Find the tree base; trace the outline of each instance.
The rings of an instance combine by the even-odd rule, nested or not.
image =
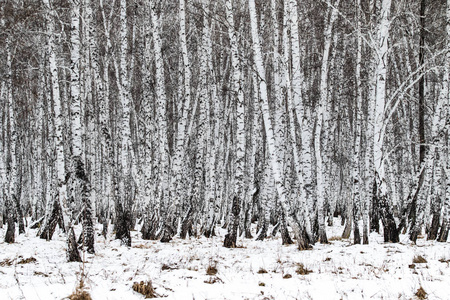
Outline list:
[[[448,221],[444,221],[442,224],[440,234],[439,232],[438,242],[446,242],[448,238],[450,226],[447,222]]]
[[[5,242],[10,244],[15,242],[15,224],[13,220],[11,219],[9,219],[7,223],[7,229],[4,240]]]
[[[223,246],[227,248],[236,248],[236,242],[237,238],[236,234],[233,234],[229,233],[225,235],[224,242]]]
[[[69,229],[68,244],[67,254],[68,262],[82,262],[82,260],[78,250],[77,244],[73,227]]]

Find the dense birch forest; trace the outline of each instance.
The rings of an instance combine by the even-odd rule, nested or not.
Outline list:
[[[11,244],[27,227],[38,228],[39,237],[50,241],[57,227],[66,234],[68,261],[81,261],[80,251],[95,253],[96,235],[93,227],[102,223],[104,236],[110,231],[125,245],[131,246],[131,231],[140,228],[143,238],[167,242],[176,237],[214,236],[217,226],[227,229],[223,247],[238,247],[237,236],[264,241],[269,236],[281,235],[283,244],[296,243],[299,250],[311,249],[315,243],[329,243],[325,228],[341,217],[344,239],[352,235],[354,244],[369,244],[369,232],[382,233],[385,242],[399,243],[399,235],[406,232],[413,243],[422,235],[446,243],[450,227],[450,177],[449,140],[450,112],[449,82],[450,62],[450,0],[214,0],[0,0],[0,227],[6,227],[4,241]],[[82,224],[82,235],[75,234],[74,225]],[[249,230],[252,225],[257,227],[256,236]]]

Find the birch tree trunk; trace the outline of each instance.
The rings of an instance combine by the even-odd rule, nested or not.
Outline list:
[[[354,233],[354,244],[360,244],[359,224],[357,218],[361,206],[360,189],[360,157],[361,135],[362,105],[362,84],[361,80],[362,48],[361,25],[360,18],[361,0],[357,0],[356,10],[357,26],[357,43],[356,66],[355,70],[356,90],[355,116],[354,120],[355,124],[354,131],[355,141],[354,139],[353,169],[353,211]],[[363,244],[368,244],[367,220],[365,220],[366,216],[363,213]]]
[[[179,234],[181,220],[180,219],[181,214],[180,207],[181,197],[183,197],[183,186],[181,183],[183,179],[183,160],[185,156],[185,135],[191,99],[191,68],[187,46],[186,29],[186,0],[179,0],[179,12],[180,34],[180,41],[183,64],[184,79],[183,94],[179,94],[181,98],[184,94],[184,103],[179,103],[181,115],[178,124],[174,159],[172,169],[172,182],[171,184],[173,193],[171,198],[172,200],[169,218],[169,224],[172,220],[173,216],[170,215],[174,214],[177,218],[177,234]]]
[[[116,68],[118,83],[120,102],[122,107],[121,124],[121,139],[120,160],[121,174],[120,179],[116,178],[119,183],[119,193],[115,195],[116,215],[116,239],[120,239],[123,245],[131,246],[131,238],[129,229],[131,222],[132,191],[133,183],[131,168],[131,142],[130,138],[131,134],[130,123],[130,99],[128,74],[127,63],[127,52],[128,48],[127,35],[128,30],[127,25],[126,0],[120,0],[119,17],[120,22],[119,43],[119,64]]]
[[[442,223],[440,232],[438,238],[438,242],[443,242],[447,241],[450,228],[450,175],[449,148],[449,143],[448,138],[446,143],[447,149],[445,155],[441,155],[444,159],[443,166],[445,169],[445,198],[443,210],[444,210]],[[445,105],[445,115],[447,119],[450,117],[450,95],[449,97],[450,89],[449,77],[450,75],[450,0],[447,0],[446,5],[446,46],[447,50],[445,58],[445,64],[444,71],[443,84],[441,94],[442,97],[447,98],[443,100]],[[446,128],[447,137],[448,137],[449,131],[449,125],[447,121]]]
[[[167,131],[167,119],[166,104],[167,106],[166,94],[164,84],[164,70],[162,52],[162,45],[160,35],[161,30],[159,16],[156,15],[155,9],[156,1],[151,1],[150,6],[150,13],[153,26],[152,36],[153,38],[155,58],[156,72],[156,95],[157,99],[156,116],[158,127],[159,160],[159,177],[160,175],[159,193],[158,198],[162,207],[167,204],[167,200],[169,196],[169,155]],[[166,226],[162,236],[161,242],[169,242],[175,231],[171,223],[169,227],[167,223],[164,223]],[[163,220],[166,216],[162,216]],[[168,222],[168,220],[164,220],[164,222]]]
[[[244,125],[245,119],[244,112],[244,96],[242,88],[242,83],[239,58],[239,53],[237,36],[235,29],[231,0],[226,0],[226,4],[225,6],[228,25],[228,33],[230,41],[231,51],[232,79],[232,100],[234,97],[237,106],[236,109],[237,126],[236,141],[236,168],[234,182],[235,186],[232,206],[233,206],[228,233],[225,237],[224,246],[235,248],[236,246],[237,231],[239,224],[239,208],[244,199],[245,191],[244,183],[245,145],[245,136]]]
[[[9,134],[10,138],[8,151],[10,159],[9,166],[7,166],[8,171],[7,178],[7,191],[5,202],[5,207],[7,215],[7,229],[5,235],[5,243],[15,243],[15,223],[14,218],[15,212],[13,202],[17,196],[16,192],[17,190],[17,166],[16,143],[17,137],[15,121],[15,116],[12,89],[12,56],[9,38],[6,41],[7,53],[7,71],[6,94],[7,101],[6,105],[8,112]]]
[[[322,152],[321,141],[322,127],[324,119],[324,114],[327,107],[328,81],[328,61],[332,39],[332,32],[333,24],[337,17],[337,8],[330,8],[331,12],[329,21],[326,26],[324,34],[324,47],[322,60],[321,73],[320,94],[320,98],[318,106],[316,109],[317,113],[316,119],[317,118],[315,131],[314,144],[316,162],[317,184],[316,188],[317,198],[318,220],[319,230],[319,241],[324,244],[328,243],[325,227],[324,203],[325,197],[325,192],[324,167],[322,163]],[[338,7],[340,0],[337,0],[335,7]]]
[[[68,245],[67,252],[67,257],[68,261],[82,261],[77,246],[72,221],[72,212],[67,200],[67,189],[63,140],[63,124],[62,105],[60,96],[60,92],[58,76],[58,67],[56,63],[56,48],[54,39],[55,29],[54,20],[51,12],[49,0],[43,0],[45,6],[49,13],[47,20],[47,30],[49,35],[48,46],[48,54],[51,80],[52,91],[55,120],[55,124],[54,129],[55,133],[56,155],[56,168],[58,191],[57,198],[63,214],[64,226],[66,232]]]
[[[260,94],[260,104],[262,112],[270,159],[272,171],[275,180],[275,184],[282,208],[288,218],[290,225],[293,227],[295,236],[298,237],[300,231],[295,213],[291,208],[291,204],[283,182],[282,171],[282,164],[277,156],[275,136],[272,124],[270,118],[270,113],[268,100],[267,87],[265,76],[265,70],[262,57],[255,5],[255,0],[249,0],[250,23],[251,25],[252,41],[254,61],[258,78],[257,88],[259,84]]]
[[[70,106],[71,116],[72,148],[72,171],[73,180],[71,189],[71,193],[74,199],[80,199],[82,204],[83,243],[89,253],[94,253],[94,230],[92,216],[91,189],[88,175],[85,168],[83,151],[82,134],[81,109],[80,86],[80,41],[80,4],[78,0],[73,0],[71,4],[71,64],[70,68],[71,82],[70,86],[71,94],[71,102]]]
[[[311,217],[310,213],[312,210],[314,199],[314,192],[312,168],[312,163],[311,146],[312,140],[311,117],[303,103],[302,94],[302,81],[304,80],[301,67],[300,52],[300,45],[298,29],[298,14],[297,1],[293,0],[289,0],[289,8],[287,12],[285,7],[285,18],[288,11],[290,17],[289,27],[291,31],[292,57],[292,94],[293,104],[292,106],[295,110],[297,120],[300,124],[301,136],[300,164],[299,167],[301,171],[298,175],[300,180],[301,188],[300,197],[302,198],[301,202],[305,204],[305,229],[309,237],[310,243],[314,241],[311,230]],[[289,65],[287,53],[285,53],[285,66]],[[291,131],[295,128],[293,121],[293,117],[290,117],[291,121]],[[285,42],[285,51],[288,51],[287,40]],[[293,141],[295,144],[295,136],[291,134]],[[284,30],[288,30],[287,25]],[[290,76],[287,72],[285,76]],[[305,249],[310,247],[305,245]],[[286,37],[287,32],[283,33]],[[309,242],[305,242],[308,246]],[[288,96],[288,99],[292,98]]]
[[[376,80],[376,91],[374,117],[373,151],[376,191],[375,196],[378,203],[378,207],[384,228],[384,238],[385,242],[399,242],[399,234],[395,220],[393,215],[391,202],[388,196],[385,174],[384,135],[383,125],[385,121],[384,115],[386,92],[386,83],[388,56],[389,29],[390,21],[391,0],[382,0],[381,5],[381,19],[377,34],[377,51]]]

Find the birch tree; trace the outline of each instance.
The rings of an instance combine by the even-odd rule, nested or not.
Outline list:
[[[388,199],[386,179],[385,176],[385,165],[384,132],[382,128],[385,121],[384,114],[386,94],[386,86],[388,62],[388,51],[391,0],[382,0],[381,4],[380,19],[380,23],[377,30],[376,65],[376,81],[374,105],[374,119],[373,151],[376,191],[375,196],[377,199],[384,229],[384,236],[385,242],[399,242],[399,235],[392,211],[392,207],[390,199]]]
[[[63,139],[62,133],[63,127],[62,105],[61,101],[58,74],[58,67],[56,61],[56,49],[54,37],[55,33],[55,26],[50,5],[49,0],[43,0],[44,6],[48,10],[47,29],[49,37],[48,42],[48,55],[51,81],[53,102],[53,107],[55,118],[55,126],[56,164],[56,168],[58,191],[57,197],[59,204],[62,209],[64,223],[64,227],[67,237],[67,257],[68,261],[82,261],[78,250],[73,227],[72,212],[68,202],[64,152]]]
[[[244,97],[242,87],[242,83],[239,58],[238,40],[233,17],[232,6],[232,0],[226,0],[226,4],[225,6],[228,25],[228,34],[230,39],[231,53],[232,77],[232,98],[234,98],[236,103],[237,132],[236,141],[236,161],[235,159],[236,168],[234,182],[235,185],[229,231],[225,237],[224,244],[225,247],[236,247],[237,230],[239,223],[239,208],[244,198],[245,193],[244,180],[245,154],[245,137],[244,124],[245,120],[244,113]]]
[[[314,140],[314,145],[316,161],[317,185],[317,201],[319,232],[318,236],[321,243],[328,243],[325,227],[324,203],[325,193],[324,169],[322,162],[322,147],[321,143],[322,125],[324,121],[324,115],[327,108],[328,80],[328,60],[331,46],[332,30],[333,24],[337,16],[337,8],[331,9],[329,22],[327,23],[324,34],[324,47],[322,60],[321,73],[320,94],[320,98],[318,106],[316,109],[317,114],[316,119],[317,117]],[[336,0],[335,7],[338,7],[340,0]]]

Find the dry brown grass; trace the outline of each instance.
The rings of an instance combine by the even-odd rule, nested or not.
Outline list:
[[[11,266],[13,264],[14,260],[15,259],[6,259],[0,262],[0,266]]]
[[[423,257],[419,255],[420,256],[415,256],[413,259],[413,263],[427,263],[427,260]]]
[[[263,269],[265,268],[260,268],[257,273],[259,274],[263,274],[268,273],[267,270]]]
[[[176,266],[170,266],[166,264],[163,264],[161,268],[161,270],[175,270],[179,268]]]
[[[37,261],[34,257],[30,257],[30,258],[20,260],[18,263],[19,264],[25,264],[32,263]]]
[[[77,290],[67,298],[71,299],[69,300],[92,300],[91,296],[90,295],[87,291],[83,290]]]
[[[149,249],[153,246],[151,245],[142,244],[139,244],[132,246],[134,248],[145,249]]]
[[[84,281],[82,280],[80,280],[80,282],[74,293],[71,294],[68,298],[71,300],[92,300],[92,299],[90,295],[84,288]]]
[[[39,271],[34,271],[34,275],[38,276],[49,277],[49,275]]]
[[[423,300],[423,299],[427,299],[427,294],[423,288],[422,285],[417,291],[415,294],[419,300],[420,299]]]
[[[308,274],[313,272],[313,271],[306,268],[302,263],[298,263],[297,266],[296,273],[300,275],[308,275]]]
[[[342,236],[333,236],[329,238],[328,241],[341,241],[343,240]]]
[[[133,290],[145,296],[145,298],[155,298],[159,296],[155,291],[152,285],[152,282],[150,281],[146,281],[148,282],[141,281],[140,283],[136,282],[135,281],[132,287]]]
[[[204,283],[211,284],[219,283],[223,283],[223,282],[219,277],[213,276],[215,277],[210,277],[209,279],[204,281]]]
[[[217,266],[213,266],[209,265],[206,271],[206,274],[209,275],[216,275],[218,271],[216,267]]]

